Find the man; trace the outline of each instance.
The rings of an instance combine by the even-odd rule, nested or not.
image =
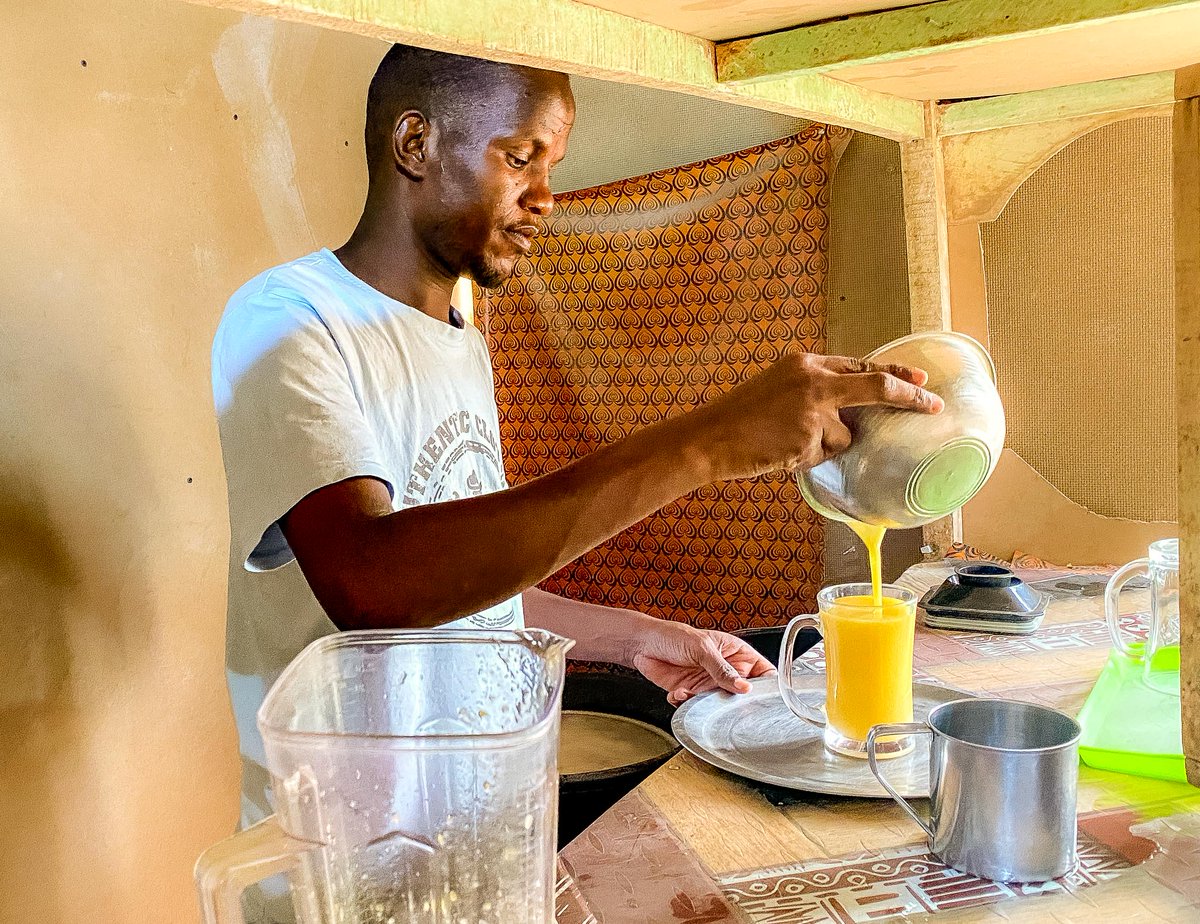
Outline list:
[[[566,75],[396,46],[388,52],[370,86],[365,125],[370,184],[362,216],[347,244],[268,270],[233,295],[215,338],[212,375],[229,487],[232,543],[227,653],[229,679],[239,726],[244,767],[243,822],[252,823],[271,811],[254,711],[279,672],[310,640],[340,629],[453,626],[501,628],[537,625],[578,640],[573,656],[632,665],[667,691],[673,703],[716,686],[736,693],[772,667],[737,638],[635,613],[561,599],[534,586],[579,555],[685,493],[710,482],[814,465],[850,444],[839,409],[877,403],[930,412],[941,409],[918,369],[871,369],[857,360],[793,355],[694,412],[671,417],[531,482],[509,489],[503,475],[490,362],[483,338],[449,306],[452,286],[464,274],[485,288],[501,285],[532,247],[553,207],[549,174],[565,153],[575,109]]]

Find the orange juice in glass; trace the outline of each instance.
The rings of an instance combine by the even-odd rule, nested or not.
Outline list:
[[[866,734],[874,724],[911,722],[913,718],[912,681],[916,594],[904,588],[883,584],[881,603],[873,599],[871,584],[852,583],[827,587],[818,593],[818,617],[798,616],[789,623],[781,647],[778,677],[780,692],[791,711],[804,720],[823,728],[826,749],[846,756],[866,758]],[[804,696],[794,683],[792,650],[800,629],[815,625],[823,636],[826,667],[826,694],[823,706]],[[912,748],[911,738],[901,737],[877,741],[878,758],[901,756]]]

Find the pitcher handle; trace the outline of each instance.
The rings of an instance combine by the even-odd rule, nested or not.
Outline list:
[[[781,643],[777,676],[780,693],[785,703],[792,712],[805,721],[819,727],[825,727],[826,720],[820,709],[815,708],[800,698],[793,686],[792,672],[793,652],[798,634],[804,628],[815,628],[819,630],[819,622],[816,617],[803,615],[793,618],[788,624]]]
[[[930,823],[920,817],[916,812],[909,801],[897,793],[881,772],[876,752],[876,740],[878,736],[905,735],[923,733],[932,735],[932,731],[928,724],[921,722],[880,724],[871,727],[867,735],[866,744],[868,763],[873,774],[887,792],[921,828],[932,841],[934,835]]]
[[[245,924],[241,901],[242,893],[250,886],[273,875],[292,872],[298,867],[301,855],[322,846],[295,838],[285,832],[272,815],[258,823],[229,837],[206,850],[196,862],[195,874],[203,920],[207,924]]]
[[[1149,576],[1150,559],[1139,559],[1124,566],[1114,573],[1107,584],[1105,592],[1105,604],[1107,625],[1115,648],[1123,655],[1135,661],[1142,661],[1145,653],[1143,644],[1128,642],[1120,627],[1119,596],[1125,584],[1134,577],[1140,575]]]

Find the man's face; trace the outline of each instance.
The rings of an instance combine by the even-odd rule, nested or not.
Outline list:
[[[422,185],[419,213],[412,215],[421,240],[434,260],[453,274],[467,274],[483,287],[495,288],[510,278],[520,257],[527,254],[552,210],[554,201],[549,186],[550,171],[564,157],[574,116],[574,104],[566,76],[537,71],[496,87],[490,98],[448,120],[433,119],[437,129],[430,148],[431,166]]]

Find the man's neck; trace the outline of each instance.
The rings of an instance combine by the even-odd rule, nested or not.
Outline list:
[[[429,257],[408,235],[401,233],[382,234],[372,229],[365,215],[351,237],[335,254],[348,271],[383,294],[444,322],[453,323],[450,302],[454,281],[432,263]]]

